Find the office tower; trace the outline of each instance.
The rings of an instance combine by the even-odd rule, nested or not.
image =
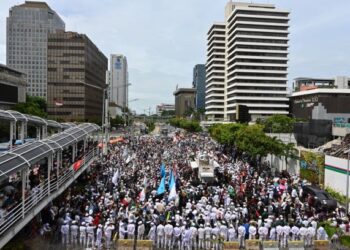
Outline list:
[[[108,60],[104,55],[86,35],[73,32],[60,32],[49,34],[48,41],[48,113],[51,118],[67,121],[85,121],[100,122],[102,118],[103,104],[103,95],[106,90],[106,72],[108,65]]]
[[[206,74],[205,65],[203,64],[196,64],[193,70],[193,80],[192,87],[196,89],[196,109],[199,110],[204,110],[205,108],[205,90]]]
[[[129,84],[128,79],[128,69],[127,60],[125,56],[121,55],[111,55],[110,64],[110,101],[118,106],[123,108],[128,107],[128,88]]]
[[[221,23],[216,23],[211,26],[208,32],[207,52],[206,75],[205,107],[207,119],[211,121],[219,121],[224,119],[225,101],[225,36],[226,32],[225,28],[225,24]]]
[[[65,29],[65,24],[59,16],[44,2],[37,2],[27,1],[23,4],[14,6],[10,9],[8,18],[7,19],[7,65],[11,67],[19,70],[25,73],[28,84],[27,91],[29,95],[46,98],[47,92],[47,42],[48,34],[56,31]]]
[[[254,121],[259,118],[263,118],[275,114],[288,114],[287,81],[288,44],[289,12],[277,9],[274,5],[268,4],[258,4],[234,2],[230,2],[226,5],[225,14],[225,21],[221,28],[221,33],[224,28],[225,45],[224,90],[224,105],[216,110],[224,110],[224,115],[223,120],[230,121],[235,121],[238,106],[241,105],[247,106],[252,119]],[[211,85],[209,73],[222,75],[222,64],[210,63],[210,56],[209,52],[214,51],[216,46],[219,50],[218,42],[214,43],[212,36],[213,25],[208,35],[207,90]],[[220,113],[216,113],[214,117],[207,118],[218,118]]]
[[[185,116],[189,116],[195,108],[195,98],[196,90],[192,88],[178,88],[174,91],[173,95],[175,96],[175,115],[181,117]]]

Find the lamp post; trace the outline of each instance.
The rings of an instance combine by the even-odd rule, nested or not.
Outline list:
[[[347,170],[346,179],[347,177],[346,182],[346,213],[348,216],[349,208],[349,171],[350,163],[349,165],[350,161],[350,149],[348,149],[348,150],[344,152],[347,153]]]
[[[129,119],[129,116],[127,114],[126,109],[124,109],[124,118],[125,116],[124,124],[124,128],[127,124],[129,127],[129,123],[127,122],[126,121],[127,116]],[[130,107],[129,106],[129,103],[132,102],[138,101],[140,99],[138,98],[134,98],[136,99],[128,100],[128,102],[126,108]]]

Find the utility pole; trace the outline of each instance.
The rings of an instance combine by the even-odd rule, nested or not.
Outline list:
[[[108,152],[107,143],[108,145],[109,137],[108,135],[109,131],[109,120],[108,107],[109,103],[107,91],[107,88],[103,90],[104,98],[105,96],[104,105],[104,126],[103,124],[104,130],[104,139],[102,143],[103,147],[103,155],[106,155]]]

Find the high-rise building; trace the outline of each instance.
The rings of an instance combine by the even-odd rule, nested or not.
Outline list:
[[[277,9],[273,4],[259,4],[235,2],[229,2],[226,6],[224,24],[213,24],[208,33],[207,88],[206,96],[207,114],[208,119],[214,120],[220,117],[227,121],[235,121],[238,105],[244,105],[248,107],[250,116],[254,120],[275,114],[288,114],[287,79],[289,11]],[[224,88],[216,88],[223,97],[218,94],[213,96],[209,90],[214,89],[213,77],[224,77]],[[212,57],[224,54],[224,66]],[[224,99],[224,105],[219,105]]]
[[[208,32],[207,54],[206,71],[206,80],[205,103],[205,107],[207,119],[213,121],[223,120],[225,112],[225,66],[225,36],[226,32],[225,28],[225,24],[221,23],[214,23]]]
[[[205,90],[206,74],[205,65],[203,64],[196,64],[193,70],[193,80],[192,87],[196,89],[196,108],[197,110],[201,109],[204,110],[205,108]]]
[[[129,84],[128,79],[128,70],[127,59],[125,56],[121,55],[111,55],[110,62],[110,101],[120,107],[128,107],[128,88]]]
[[[89,121],[98,122],[102,120],[103,102],[104,98],[103,95],[106,88],[106,71],[108,67],[108,59],[86,35],[73,32],[61,32],[49,34],[48,41],[48,112],[49,117],[67,121]]]
[[[195,108],[195,98],[196,90],[192,88],[178,88],[174,91],[175,101],[175,115],[180,117],[189,115]]]
[[[7,20],[7,65],[11,67],[19,70],[25,73],[28,84],[27,91],[29,95],[46,98],[47,94],[47,42],[48,34],[56,31],[65,29],[65,24],[61,18],[44,2],[38,2],[26,1],[24,4],[18,5],[11,8]]]

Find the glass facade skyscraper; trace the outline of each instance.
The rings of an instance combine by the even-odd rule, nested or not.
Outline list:
[[[65,24],[61,18],[44,2],[38,2],[26,1],[24,4],[18,5],[11,8],[7,20],[7,65],[26,73],[27,81],[28,82],[27,91],[29,95],[42,97],[46,99],[47,95],[47,44],[48,34],[55,32],[58,30],[65,30]]]
[[[205,94],[206,76],[206,72],[205,65],[203,64],[196,64],[193,70],[193,88],[197,89],[196,90],[196,98],[195,96],[196,102],[196,109],[204,109],[205,107]]]

